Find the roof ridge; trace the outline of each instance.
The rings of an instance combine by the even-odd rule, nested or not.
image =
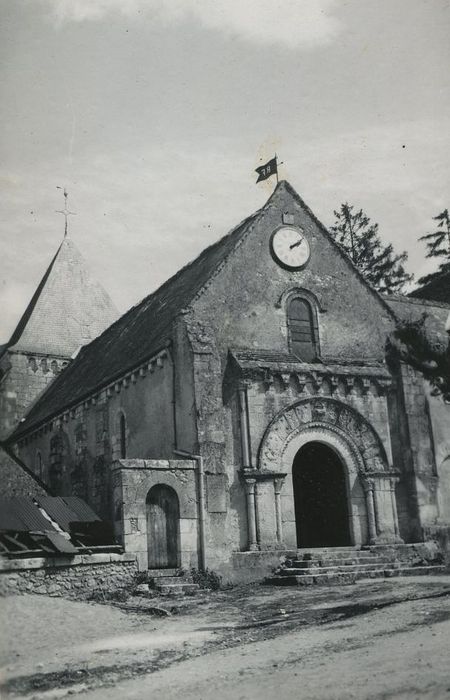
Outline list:
[[[384,299],[382,294],[375,289],[364,277],[359,269],[353,261],[343,250],[331,235],[326,227],[318,218],[292,186],[287,180],[280,180],[279,185],[284,185],[294,199],[296,199],[326,236],[331,243],[336,249],[349,266],[367,288],[381,303],[395,319],[395,315],[392,310]]]
[[[149,310],[160,322],[160,328],[155,331],[158,348],[150,343],[143,350],[142,356],[135,355],[132,363],[124,362],[120,367],[120,372],[114,367],[114,363],[85,389],[81,386],[81,391],[75,391],[70,405],[76,405],[112,382],[132,371],[162,347],[175,316],[192,301],[231,253],[238,241],[246,233],[248,225],[255,220],[270,202],[274,192],[264,206],[245,218],[219,239],[205,248],[192,260],[179,270],[155,290],[129,309],[88,344],[84,345],[74,360],[67,367],[36,400],[26,413],[25,419],[13,432],[8,439],[24,432],[25,423],[31,418],[30,426],[34,427],[52,418],[61,412],[61,407],[58,403],[58,392],[72,376],[84,362],[90,368],[90,359],[96,352],[98,346],[112,344],[124,329],[132,327],[128,322],[131,316],[136,331],[142,323],[142,316]],[[55,398],[57,403],[52,402],[52,409],[39,416],[40,405],[46,400]],[[189,289],[189,272],[200,265],[200,273]],[[202,274],[201,264],[212,257],[211,268]],[[224,255],[215,262],[213,254],[225,247]],[[233,240],[233,236],[237,237],[236,242],[228,252],[226,249],[227,241]],[[171,315],[168,321],[164,320],[164,313],[172,304]],[[179,286],[183,287],[183,278],[187,278],[188,288],[179,290]],[[183,292],[188,294],[181,305],[179,296]],[[66,400],[63,405],[68,405]]]
[[[432,306],[446,309],[450,308],[450,302],[446,302],[442,301],[434,300],[418,297],[412,297],[408,295],[392,294],[390,295],[386,294],[381,295],[387,300],[394,301],[401,303],[411,304],[415,305]]]
[[[190,268],[203,256],[222,243],[234,233],[239,227],[243,225],[260,211],[259,209],[255,214],[248,216],[219,239],[200,251],[198,255],[187,263],[166,280],[152,292],[145,296],[140,301],[133,305],[120,316],[98,336],[82,348],[83,350],[93,345],[112,328],[117,325],[130,314],[141,306],[146,302],[151,302],[155,296],[163,291]],[[193,298],[196,297],[194,293]]]
[[[157,294],[161,293],[171,284],[172,284],[190,269],[202,257],[221,244],[241,227],[254,218],[261,212],[264,206],[253,214],[245,218],[219,239],[215,241],[205,248],[203,248],[197,256],[184,265],[152,292],[141,299],[140,301],[133,305],[121,315],[99,335],[87,344],[81,347],[77,357],[94,346],[107,334],[116,326],[122,323],[130,314],[138,309],[146,303],[150,303],[155,298]],[[204,285],[202,284],[199,289],[192,296],[193,300]],[[124,374],[131,370],[129,369],[124,369]],[[221,263],[217,263],[218,268]],[[142,361],[146,361],[144,357]]]

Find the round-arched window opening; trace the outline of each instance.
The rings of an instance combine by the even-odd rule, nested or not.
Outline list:
[[[119,420],[119,429],[120,451],[120,458],[125,460],[127,453],[127,443],[126,426],[126,422],[125,415],[121,412]]]
[[[42,479],[43,475],[43,465],[42,456],[40,451],[37,451],[36,455],[35,464],[35,472],[37,476],[41,479]]]
[[[306,362],[314,361],[317,357],[317,350],[314,326],[313,312],[310,303],[305,299],[298,297],[294,297],[289,301],[287,311],[287,317],[289,340],[289,346],[290,352]]]

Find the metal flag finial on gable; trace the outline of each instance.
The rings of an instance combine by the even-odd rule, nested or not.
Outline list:
[[[279,182],[278,175],[278,165],[283,163],[278,163],[277,154],[265,164],[261,166],[258,166],[255,170],[258,174],[257,183],[261,181],[265,180],[273,175],[276,175],[277,184]]]
[[[57,186],[57,189],[63,189],[64,199],[64,209],[62,210],[56,210],[55,209],[56,213],[61,213],[65,218],[65,230],[64,237],[68,236],[67,235],[68,229],[68,216],[72,215],[76,215],[76,213],[68,210],[67,205],[68,193],[65,187],[63,188],[61,186]]]

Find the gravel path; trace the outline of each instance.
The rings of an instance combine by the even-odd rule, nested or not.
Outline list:
[[[11,597],[0,601],[1,626],[9,634],[2,636],[2,671],[12,697],[47,699],[78,693],[94,700],[150,697],[169,700],[182,694],[184,700],[201,698],[251,700],[295,698],[325,700],[329,698],[450,698],[449,654],[450,642],[450,576],[361,582],[356,585],[330,588],[286,589],[249,586],[184,600],[177,615],[155,617],[147,613],[154,600],[130,599],[127,610],[105,605],[37,596]],[[177,601],[164,601],[165,607],[178,606]]]

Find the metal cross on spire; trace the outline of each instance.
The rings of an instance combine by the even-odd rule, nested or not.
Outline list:
[[[65,187],[63,188],[57,185],[57,189],[63,189],[64,199],[65,197],[65,202],[64,209],[62,210],[56,210],[55,209],[56,213],[60,213],[64,215],[65,219],[65,230],[64,237],[68,236],[67,235],[68,229],[68,216],[72,215],[76,215],[76,213],[74,212],[69,211],[67,207],[67,203],[68,193]]]

